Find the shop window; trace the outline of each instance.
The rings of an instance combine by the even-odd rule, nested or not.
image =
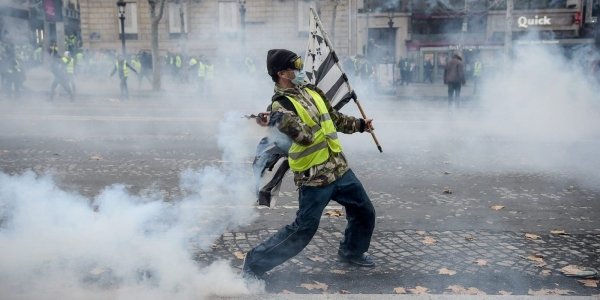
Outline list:
[[[238,4],[236,0],[236,2],[230,1],[223,1],[219,3],[219,31],[222,33],[235,33],[239,32],[240,28],[240,17],[238,9]]]

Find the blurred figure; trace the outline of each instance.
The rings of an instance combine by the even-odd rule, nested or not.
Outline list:
[[[54,57],[55,58],[59,55],[58,52],[58,47],[56,41],[52,42],[49,49],[49,53],[50,57]]]
[[[431,60],[429,59],[427,59],[424,64],[423,68],[424,72],[424,82],[430,81],[428,82],[433,83],[433,72],[434,66]]]
[[[85,56],[82,49],[78,49],[75,55],[75,63],[76,71],[79,75],[80,74],[84,73],[86,64],[85,60]]]
[[[6,52],[5,57],[3,60],[4,76],[4,87],[8,98],[17,98],[20,94],[25,77],[25,74],[23,69],[22,62],[17,56],[11,48],[8,48]]]
[[[49,100],[51,101],[54,100],[54,96],[57,85],[61,85],[68,95],[71,101],[74,101],[74,95],[68,82],[67,78],[66,67],[61,58],[55,51],[50,51],[51,55],[50,56],[50,61],[51,71],[54,77],[53,81],[51,85],[50,96]]]
[[[125,60],[123,55],[119,55],[114,67],[110,75],[112,77],[117,71],[119,76],[120,82],[120,99],[125,100],[129,99],[129,95],[128,91],[127,80],[129,74],[129,70],[131,70],[137,74],[138,72]]]
[[[71,92],[74,96],[76,94],[76,90],[74,74],[75,70],[75,59],[71,56],[71,52],[69,51],[65,51],[62,58],[62,61],[65,66],[66,74],[66,81],[70,88]]]
[[[359,64],[360,68],[358,72],[360,81],[359,82],[365,89],[369,91],[373,88],[373,84],[372,80],[375,72],[374,67],[370,62],[369,60],[364,57],[360,57],[360,62]]]
[[[39,44],[33,53],[33,59],[36,65],[39,65],[43,63],[43,46],[40,44]]]
[[[399,66],[401,77],[401,81],[400,85],[408,85],[410,81],[410,64],[407,58],[402,58],[399,62]]]
[[[198,59],[198,91],[200,95],[204,95],[205,89],[206,80],[207,68],[206,59],[202,54]]]
[[[215,74],[214,66],[212,62],[208,59],[206,59],[205,69],[206,69],[205,77],[205,81],[204,92],[205,96],[210,97],[212,96]]]
[[[444,83],[448,85],[448,106],[450,109],[453,105],[457,108],[461,107],[460,106],[460,98],[461,86],[466,84],[465,73],[463,61],[461,55],[457,52],[455,52],[452,57],[447,64],[444,71]]]
[[[483,63],[478,59],[476,59],[474,63],[473,70],[473,83],[474,89],[473,87],[473,92],[475,95],[478,91],[478,88],[483,70]]]
[[[141,69],[137,70],[139,72],[140,84],[141,86],[141,81],[145,78],[147,79],[151,87],[152,85],[152,76],[153,69],[152,56],[149,52],[145,51],[140,51],[138,54],[139,60],[141,64]]]

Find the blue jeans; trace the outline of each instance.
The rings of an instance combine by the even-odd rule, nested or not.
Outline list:
[[[261,275],[296,255],[304,249],[317,231],[322,213],[331,199],[344,206],[346,211],[347,226],[343,240],[340,242],[339,253],[345,257],[359,256],[368,250],[375,223],[375,210],[362,185],[351,169],[340,178],[331,184],[320,187],[305,186],[300,188],[299,199],[299,208],[297,212],[295,221],[281,229],[274,235],[250,251],[246,256],[244,270]]]

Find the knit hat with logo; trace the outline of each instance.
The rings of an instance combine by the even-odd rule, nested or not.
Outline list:
[[[297,54],[291,51],[284,49],[272,49],[268,51],[267,58],[267,65],[268,75],[274,76],[277,72],[288,69],[295,69],[293,61],[299,56]]]

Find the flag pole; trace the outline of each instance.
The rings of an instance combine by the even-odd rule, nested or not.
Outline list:
[[[363,119],[367,119],[366,115],[360,103],[356,94],[352,88],[347,77],[344,72],[342,67],[339,62],[339,60],[331,42],[330,41],[327,33],[321,22],[319,16],[311,6],[310,10],[315,19],[317,27],[320,27],[323,34],[323,38],[326,44],[331,50],[333,54],[336,66],[342,70],[344,81],[350,91],[352,91],[352,98],[358,107]],[[381,147],[375,135],[374,130],[370,130],[370,133],[379,151],[379,152],[383,152]]]

